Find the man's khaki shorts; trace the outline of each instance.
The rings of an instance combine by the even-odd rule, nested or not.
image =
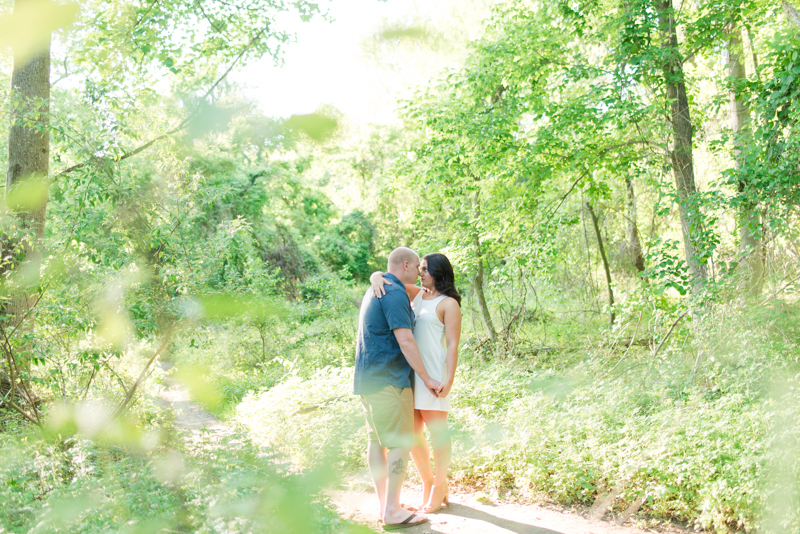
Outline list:
[[[413,409],[413,394],[411,388],[403,388],[389,385],[374,393],[360,396],[366,419],[369,440],[378,442],[382,448],[410,448],[413,443],[413,424],[414,418]]]

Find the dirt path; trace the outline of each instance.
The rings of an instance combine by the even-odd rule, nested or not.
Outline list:
[[[602,521],[590,521],[578,515],[535,505],[527,505],[499,502],[493,503],[484,498],[479,503],[474,494],[456,493],[451,496],[451,503],[439,512],[431,515],[429,523],[400,531],[410,534],[640,534],[653,531],[618,526],[613,523]],[[231,444],[229,438],[235,433],[233,429],[192,401],[187,390],[173,381],[167,381],[167,388],[159,394],[160,405],[173,411],[175,429],[187,431],[182,435],[195,446],[203,442],[205,446],[225,446]],[[352,484],[360,489],[331,491],[330,495],[342,518],[351,520],[368,526],[378,532],[382,531],[377,514],[377,498],[372,490],[361,489],[369,486],[369,480],[354,479]],[[406,502],[418,502],[422,487],[407,485],[404,494]]]
[[[590,521],[578,515],[537,505],[496,502],[483,498],[479,501],[474,494],[458,493],[450,496],[451,503],[438,512],[429,515],[429,523],[406,529],[400,532],[412,534],[637,534],[654,531],[623,527],[607,521]],[[348,490],[333,492],[332,497],[342,517],[370,526],[373,530],[382,531],[381,525],[377,520],[377,498],[373,491]],[[421,486],[407,486],[404,492],[404,501],[417,503],[421,494]]]
[[[234,434],[232,428],[220,421],[217,417],[203,409],[200,405],[192,401],[188,390],[170,381],[167,385],[167,389],[161,391],[158,397],[161,401],[161,405],[172,410],[174,416],[173,423],[177,429],[187,431],[188,440],[196,443],[209,440],[213,443],[217,443],[228,438]]]

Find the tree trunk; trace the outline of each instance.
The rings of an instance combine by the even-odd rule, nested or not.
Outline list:
[[[628,208],[628,222],[629,246],[635,269],[640,273],[645,270],[643,252],[637,224],[637,218],[633,180],[629,177],[625,177],[626,184]]]
[[[700,257],[695,236],[702,230],[702,219],[696,197],[696,188],[693,165],[692,139],[693,135],[690,113],[686,91],[684,70],[678,44],[677,30],[672,0],[657,0],[656,7],[659,18],[659,28],[663,41],[664,58],[663,71],[667,99],[671,107],[670,119],[674,140],[670,156],[676,186],[686,259],[692,281],[692,291],[696,294],[704,284],[707,275],[704,258]]]
[[[591,217],[600,253],[604,268],[606,278],[609,304],[609,328],[613,327],[615,320],[615,314],[613,310],[614,300],[612,285],[612,281],[609,264],[605,250],[601,233],[599,227],[598,218],[589,201],[587,201],[586,204],[587,209]]]
[[[800,12],[788,3],[787,0],[782,0],[782,6],[784,10],[785,15],[791,24],[796,27],[800,27]]]
[[[477,267],[477,272],[474,281],[474,286],[485,326],[492,342],[496,342],[497,336],[485,297],[483,284],[484,273],[482,255],[478,234],[476,231],[473,235],[473,243],[475,248]]]
[[[747,143],[751,112],[737,91],[738,84],[746,80],[746,71],[743,59],[743,47],[741,29],[734,23],[728,31],[726,57],[729,77],[732,84],[730,94],[730,108],[731,126],[734,137],[734,164],[737,171],[742,171],[744,162],[743,149]],[[748,198],[748,183],[740,177],[737,183],[738,192],[744,199],[740,207],[739,220],[740,245],[739,252],[747,271],[747,292],[753,296],[760,294],[764,271],[764,261],[762,247],[761,220],[756,199]]]
[[[13,194],[20,185],[26,184],[22,198],[16,209],[21,227],[20,235],[25,236],[20,242],[4,243],[4,247],[13,247],[15,254],[23,261],[11,267],[25,275],[15,278],[24,280],[12,295],[5,309],[9,326],[17,329],[35,302],[36,295],[30,290],[38,281],[41,258],[40,242],[44,234],[47,197],[46,192],[49,168],[49,143],[48,122],[50,91],[50,44],[48,40],[46,47],[31,58],[24,60],[15,49],[12,79],[12,93],[19,106],[13,115],[9,136],[6,187],[6,199]],[[16,0],[15,9],[24,4],[26,0]],[[25,329],[33,327],[27,324]]]
[[[497,335],[485,297],[483,285],[484,271],[481,246],[477,226],[473,229],[473,243],[475,250],[477,269],[473,282],[484,323],[492,343],[496,343]],[[480,201],[476,192],[476,223],[480,218]]]

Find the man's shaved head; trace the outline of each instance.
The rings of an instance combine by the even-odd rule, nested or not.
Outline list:
[[[392,272],[403,266],[404,262],[419,262],[419,255],[412,249],[405,247],[398,247],[391,252],[388,258],[388,264],[387,271]]]

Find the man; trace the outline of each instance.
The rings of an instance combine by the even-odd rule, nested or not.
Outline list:
[[[370,471],[380,503],[381,516],[385,530],[395,530],[423,523],[429,520],[422,514],[414,514],[400,506],[400,494],[405,477],[410,449],[413,443],[413,403],[411,370],[416,371],[426,386],[436,394],[440,384],[429,376],[422,362],[413,334],[414,315],[403,284],[415,284],[419,275],[420,259],[416,252],[406,247],[394,249],[389,256],[387,272],[384,277],[393,283],[385,286],[386,293],[381,299],[375,298],[371,289],[367,290],[361,305],[356,352],[354,386],[354,393],[361,396],[369,435],[368,460]]]

